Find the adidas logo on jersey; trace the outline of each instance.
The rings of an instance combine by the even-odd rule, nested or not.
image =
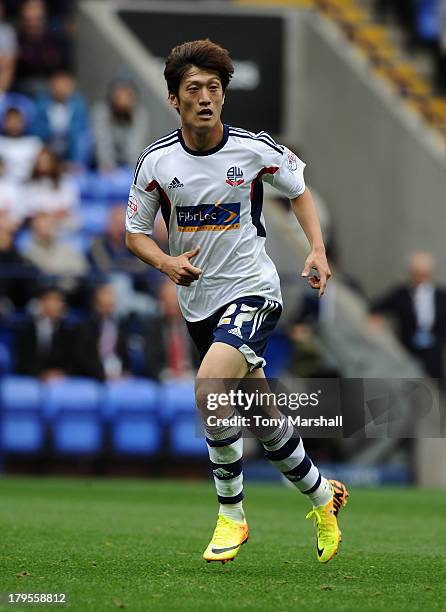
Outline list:
[[[171,182],[168,187],[168,189],[173,189],[181,187],[184,187],[184,184],[176,177],[174,177],[174,178]]]
[[[240,338],[242,338],[242,335],[240,329],[241,328],[235,327],[230,330],[228,330],[228,333],[235,335]]]

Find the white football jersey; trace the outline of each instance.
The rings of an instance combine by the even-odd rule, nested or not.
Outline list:
[[[160,207],[168,229],[170,254],[177,256],[200,245],[201,250],[191,263],[203,270],[201,277],[188,287],[177,286],[179,302],[184,317],[189,321],[199,321],[209,316],[224,305],[239,297],[255,295],[281,302],[280,281],[275,267],[265,250],[266,229],[262,211],[263,197],[263,181],[270,183],[284,196],[291,199],[301,195],[305,190],[303,172],[305,165],[293,152],[276,143],[265,131],[258,134],[225,125],[223,139],[215,148],[204,152],[190,150],[185,143],[180,129],[156,141],[142,152],[137,163],[126,215],[126,230],[131,233],[151,234],[155,217]]]

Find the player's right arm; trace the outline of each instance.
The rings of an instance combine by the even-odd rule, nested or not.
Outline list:
[[[201,274],[201,269],[192,265],[191,261],[199,252],[199,247],[175,257],[166,254],[148,234],[152,234],[154,221],[160,205],[159,194],[154,181],[147,178],[145,167],[140,169],[131,188],[129,198],[126,217],[126,245],[129,250],[144,262],[164,273],[174,282],[179,285],[188,286],[193,282],[198,279]]]
[[[154,240],[145,234],[139,233],[131,233],[126,231],[126,247],[141,260],[166,274],[176,284],[189,287],[191,283],[199,278],[201,274],[201,269],[194,266],[189,261],[198,254],[200,247],[198,246],[194,249],[176,257],[170,256],[163,252]]]

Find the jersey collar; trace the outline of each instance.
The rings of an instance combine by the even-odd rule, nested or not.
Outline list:
[[[224,131],[222,140],[214,147],[208,150],[202,151],[198,151],[188,148],[184,141],[181,129],[182,128],[178,129],[178,137],[181,145],[184,150],[189,154],[195,156],[206,156],[211,155],[217,152],[223,148],[228,140],[229,136],[229,127],[227,124],[223,124]]]

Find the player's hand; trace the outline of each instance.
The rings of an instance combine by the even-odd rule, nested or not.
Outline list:
[[[310,286],[314,289],[319,289],[319,298],[324,294],[327,283],[331,276],[331,273],[324,250],[320,250],[316,251],[312,251],[308,257],[301,275],[307,279]],[[316,270],[316,274],[310,276],[311,270]]]
[[[190,262],[200,251],[200,246],[196,246],[193,250],[188,251],[177,257],[168,257],[162,268],[162,272],[168,275],[171,280],[177,285],[188,286],[199,278],[202,273],[201,269],[192,265]]]

